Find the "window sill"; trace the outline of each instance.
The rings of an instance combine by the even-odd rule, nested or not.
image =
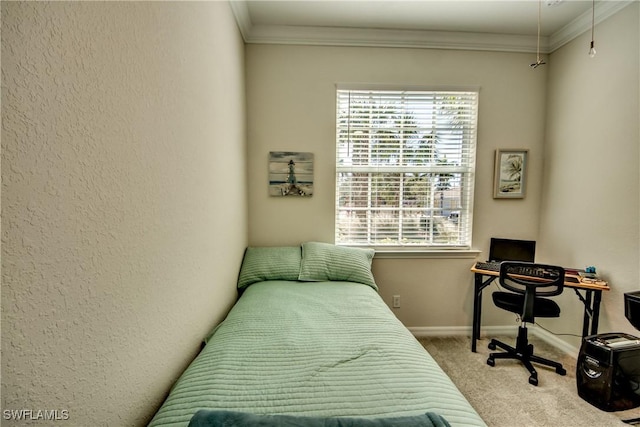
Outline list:
[[[383,259],[465,259],[472,259],[477,257],[482,251],[474,249],[466,250],[392,250],[376,249],[374,258]]]

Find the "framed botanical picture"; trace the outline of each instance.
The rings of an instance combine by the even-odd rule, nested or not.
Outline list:
[[[269,152],[269,196],[276,196],[310,197],[313,195],[314,185],[313,173],[314,165],[314,157],[313,153],[298,152],[279,152]]]
[[[494,187],[494,198],[524,198],[526,193],[526,177],[528,157],[528,149],[497,149],[495,156]]]

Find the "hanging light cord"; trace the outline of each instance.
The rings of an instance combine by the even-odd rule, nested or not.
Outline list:
[[[594,40],[594,35],[595,17],[595,0],[592,0],[592,24],[591,35],[591,39],[592,45]]]
[[[538,10],[537,41],[536,58],[536,62],[529,65],[534,69],[541,65],[545,65],[545,62],[540,60],[540,43],[541,21],[541,8],[542,0],[538,0]]]
[[[592,0],[592,18],[591,39],[589,52],[589,56],[593,58],[596,54],[596,51],[594,45],[594,38],[595,18],[595,0]]]

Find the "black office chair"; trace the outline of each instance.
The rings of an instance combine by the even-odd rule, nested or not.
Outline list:
[[[552,300],[544,297],[557,296],[563,292],[565,272],[562,267],[522,262],[505,261],[501,263],[499,281],[502,286],[512,292],[494,292],[492,295],[495,305],[503,309],[520,315],[522,323],[519,329],[515,348],[493,338],[488,345],[489,349],[494,350],[499,347],[506,352],[491,353],[487,361],[488,365],[495,366],[495,359],[519,359],[530,373],[529,382],[533,385],[538,385],[537,372],[531,362],[542,364],[555,368],[556,372],[561,375],[566,375],[566,371],[560,363],[534,355],[533,345],[528,342],[526,323],[534,322],[535,317],[560,317],[560,307]]]

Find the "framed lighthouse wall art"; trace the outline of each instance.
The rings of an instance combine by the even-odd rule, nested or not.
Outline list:
[[[314,157],[313,153],[277,151],[279,152],[269,152],[269,195],[279,197],[311,197],[313,194],[313,179]]]

